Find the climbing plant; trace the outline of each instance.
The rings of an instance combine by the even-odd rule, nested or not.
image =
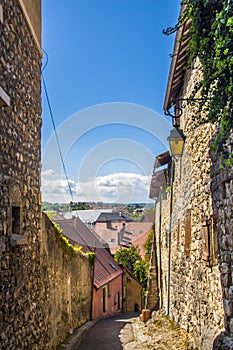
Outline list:
[[[145,294],[147,288],[147,284],[149,265],[148,261],[142,259],[138,246],[131,245],[130,247],[126,249],[122,248],[115,253],[114,258],[119,264],[121,264],[126,267],[133,272],[134,276],[138,278],[142,285],[143,290],[143,294]]]
[[[190,31],[191,37],[189,44],[190,56],[190,64],[198,56],[202,65],[203,79],[197,83],[192,93],[191,99],[196,97],[198,92],[200,97],[200,111],[204,110],[199,119],[195,120],[196,124],[208,122],[214,123],[217,127],[217,133],[212,146],[212,150],[221,152],[224,159],[224,164],[229,166],[233,164],[233,153],[226,148],[226,141],[229,137],[232,131],[233,125],[233,0],[183,0],[181,4],[183,5],[183,10],[178,20],[178,24],[163,31],[168,35],[178,30],[185,22],[190,21],[191,23]]]

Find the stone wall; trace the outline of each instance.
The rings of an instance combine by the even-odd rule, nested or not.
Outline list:
[[[40,140],[41,118],[41,88],[40,84],[41,66],[40,54],[35,44],[17,0],[2,0],[3,21],[0,25],[0,86],[10,98],[10,107],[0,106],[0,259],[0,349],[42,349],[45,339],[43,306],[41,300],[40,255],[41,212],[40,187]]]
[[[43,348],[46,349],[53,349],[67,337],[67,335],[90,319],[91,308],[92,280],[93,267],[89,261],[88,256],[78,252],[74,255],[70,253],[64,253],[64,250],[60,244],[56,229],[44,213],[43,220],[41,246],[41,265],[40,267],[42,283],[41,298],[43,301],[44,323],[47,329],[46,331],[47,343]]]
[[[198,106],[185,106],[181,121],[181,127],[186,137],[185,148],[182,159],[174,162],[175,167],[173,187],[171,238],[171,256],[170,265],[171,269],[170,288],[170,315],[185,329],[193,333],[197,349],[212,349],[214,337],[223,329],[223,317],[222,294],[218,261],[218,250],[217,239],[218,235],[212,197],[210,182],[210,173],[211,159],[209,155],[209,143],[214,133],[214,128],[209,124],[194,126],[192,117],[198,110]],[[162,276],[159,285],[160,304],[167,309],[168,299],[167,290],[169,282],[168,277],[168,257],[170,212],[169,205],[171,189],[167,188],[167,199],[162,201],[162,222],[161,227],[159,231],[159,219],[156,220],[156,242],[159,242],[159,234],[161,237],[160,248],[157,244],[157,258],[161,253],[161,262],[157,274]],[[186,72],[183,88],[179,97],[185,97],[189,96],[195,84],[200,78],[200,72],[197,61],[193,69]],[[159,207],[155,211],[159,214]]]
[[[215,154],[212,159],[213,163],[211,167],[211,186],[213,202],[213,207],[214,213],[217,219],[219,252],[219,261],[220,275],[222,290],[224,313],[224,318],[225,332],[218,336],[215,341],[214,349],[218,350],[223,349],[227,350],[233,348],[233,291],[232,268],[233,237],[232,235],[233,231],[233,167],[220,171],[220,154]],[[227,146],[229,154],[233,151],[233,133],[227,142]]]
[[[158,286],[160,278],[158,274],[158,255],[155,253],[159,253],[159,251],[156,252],[156,246],[159,246],[158,242],[156,242],[156,238],[154,234],[153,241],[151,252],[148,277],[147,288],[147,292],[145,304],[145,308],[149,310],[151,312],[159,309],[160,305],[159,300],[158,290],[159,290]],[[155,214],[155,219],[157,219],[156,212]]]
[[[2,0],[3,21],[0,22],[0,86],[10,99],[9,106],[3,104],[0,98],[0,349],[48,349],[53,348],[55,343],[60,341],[66,336],[68,329],[79,325],[89,318],[90,314],[91,283],[90,266],[87,258],[80,256],[76,258],[78,265],[74,267],[75,261],[71,261],[55,243],[51,224],[47,223],[46,230],[42,231],[41,196],[40,192],[41,130],[41,53],[36,44],[18,0]]]

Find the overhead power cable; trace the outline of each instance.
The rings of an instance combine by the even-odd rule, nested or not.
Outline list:
[[[42,77],[43,85],[47,102],[51,119],[54,131],[57,144],[59,153],[61,160],[63,169],[67,182],[71,198],[72,202],[74,201],[73,195],[69,180],[65,164],[63,157],[59,140],[56,128],[55,122],[51,105],[49,98],[45,80],[42,72]],[[47,53],[43,50],[45,52],[47,59],[46,63],[42,71],[44,70],[48,62],[48,57]]]

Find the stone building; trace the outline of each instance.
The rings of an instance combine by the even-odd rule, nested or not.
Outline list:
[[[87,257],[83,256],[70,257],[61,246],[56,238],[53,224],[47,222],[42,233],[41,193],[40,195],[41,136],[41,0],[1,0],[0,5],[0,157],[0,349],[53,349],[58,342],[62,341],[73,327],[77,327],[90,318],[91,296],[91,281],[92,269]],[[83,270],[84,275],[77,275],[74,259]],[[81,304],[77,304],[79,299],[77,295],[84,291],[85,295]],[[78,313],[82,313],[82,317],[76,317]],[[54,259],[56,254],[60,260]]]
[[[156,207],[155,230],[157,283],[153,292],[158,296],[158,307],[164,307],[174,320],[194,335],[196,349],[232,349],[233,319],[232,288],[232,251],[233,243],[232,239],[233,217],[232,206],[233,190],[232,169],[219,170],[219,164],[220,154],[210,155],[210,143],[214,136],[216,131],[212,124],[204,124],[194,127],[192,116],[198,112],[198,105],[190,105],[183,101],[182,106],[183,113],[178,121],[186,137],[184,151],[182,158],[168,161],[167,169],[160,170],[157,163],[153,180],[152,197],[156,199]],[[200,61],[196,59],[191,68],[187,68],[187,47],[189,39],[189,29],[187,23],[177,31],[165,100],[164,109],[168,110],[172,99],[180,108],[179,99],[187,99],[191,94],[196,83],[200,80],[202,75]],[[171,175],[171,161],[174,161],[173,197],[171,202],[171,189],[169,180]],[[232,151],[232,137],[228,142],[228,148]],[[163,181],[160,180],[164,171]]]
[[[122,265],[121,266],[121,267],[123,271],[123,311],[126,312],[134,312],[141,311],[143,303],[142,302],[142,286],[140,282],[134,275],[131,271]]]

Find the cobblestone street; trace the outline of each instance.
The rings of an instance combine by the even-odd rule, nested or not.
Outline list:
[[[135,349],[142,350],[146,350],[150,349],[157,350],[194,350],[193,340],[191,335],[182,329],[169,318],[160,312],[155,312],[152,317],[146,323],[142,322],[137,314],[121,313],[109,318],[89,322],[80,329],[71,337],[67,343],[62,345],[62,349],[73,350],[103,350],[116,350],[120,349],[131,350]]]

